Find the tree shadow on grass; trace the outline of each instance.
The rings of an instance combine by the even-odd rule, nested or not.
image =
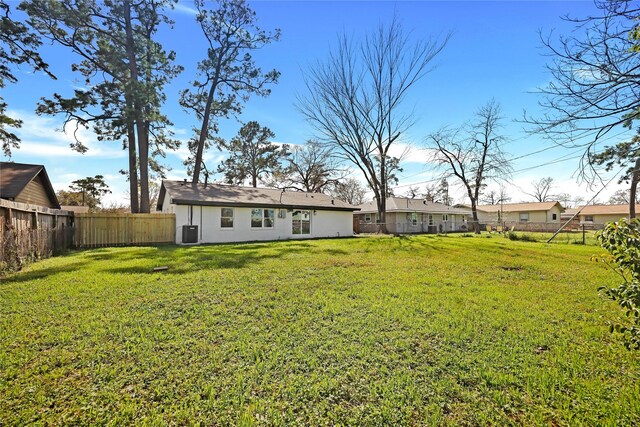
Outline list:
[[[340,249],[330,248],[324,249],[307,241],[284,241],[280,242],[255,242],[243,244],[218,244],[191,246],[182,246],[170,245],[162,246],[116,247],[89,249],[70,254],[77,259],[64,265],[42,268],[36,264],[34,270],[19,272],[2,278],[2,283],[28,282],[60,273],[75,272],[79,274],[90,274],[94,272],[102,272],[114,274],[152,274],[155,267],[168,267],[168,269],[154,274],[180,274],[210,269],[238,269],[264,261],[282,258],[292,254],[316,251],[336,255],[343,255],[349,252]]]
[[[61,273],[76,272],[87,266],[90,261],[76,261],[63,265],[46,268],[38,268],[38,265],[34,270],[29,269],[26,271],[22,271],[14,273],[0,279],[0,284],[6,285],[12,283],[19,283],[33,281]],[[32,268],[33,264],[29,267]]]
[[[155,273],[153,269],[159,267],[167,267],[167,269],[155,274],[180,274],[202,270],[223,269],[238,269],[267,260],[282,258],[288,255],[303,252],[308,252],[310,244],[288,244],[267,243],[263,244],[229,245],[206,245],[187,247],[180,247],[176,246],[159,248],[155,251],[140,252],[141,258],[136,261],[136,265],[122,266],[114,266],[111,262],[108,267],[100,269],[100,271],[116,274],[148,274]],[[120,255],[116,253],[112,258],[106,257],[110,261],[117,261]],[[126,258],[131,261],[131,256]]]

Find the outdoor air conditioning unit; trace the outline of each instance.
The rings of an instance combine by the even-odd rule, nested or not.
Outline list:
[[[183,225],[182,228],[182,243],[197,243],[198,241],[198,226],[196,225]]]

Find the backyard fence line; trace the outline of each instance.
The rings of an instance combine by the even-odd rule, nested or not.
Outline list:
[[[354,231],[357,233],[382,233],[383,226],[387,224],[387,232],[395,234],[443,234],[459,232],[473,231],[473,221],[453,225],[447,222],[429,222],[403,223],[392,223],[388,224],[360,221],[354,223]]]
[[[73,216],[72,212],[16,202],[0,199],[0,271],[7,270],[19,270],[24,263],[38,259],[45,258],[67,250],[73,246]]]
[[[506,221],[504,222],[481,222],[481,231],[509,231],[554,233],[564,224],[561,222],[526,222]],[[564,231],[571,232],[575,232],[585,230],[597,230],[603,228],[605,224],[577,224],[571,227],[566,227]]]
[[[115,246],[165,244],[175,243],[176,233],[176,222],[174,214],[136,214],[114,213],[101,213],[87,213],[75,214],[75,246],[80,248]]]
[[[439,234],[457,232],[474,232],[476,222],[470,220],[460,224],[456,224],[455,229],[451,229],[450,224],[444,223],[436,223],[418,222],[414,224],[403,223],[387,225],[389,232],[401,234]],[[558,222],[529,222],[507,221],[503,222],[493,221],[481,221],[478,222],[480,231],[503,232],[511,231],[526,232],[537,232],[552,233],[557,231],[562,224]],[[385,224],[379,223],[359,221],[354,223],[354,228],[357,233],[381,233]],[[579,224],[574,227],[566,230],[569,231],[596,230],[602,228],[604,224]]]

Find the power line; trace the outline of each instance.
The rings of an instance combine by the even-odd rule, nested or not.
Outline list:
[[[560,227],[546,243],[550,243],[573,219],[581,213],[584,208],[588,206],[591,202],[595,200],[600,193],[616,178],[624,169],[620,169],[606,184],[604,184],[602,188],[583,206],[579,209],[577,211],[571,218]]]
[[[583,154],[577,155],[576,154],[585,150],[585,147],[579,147],[578,149],[562,156],[537,165],[526,167],[512,172],[512,176],[516,174],[543,167],[572,160],[579,159]],[[518,160],[556,148],[565,148],[560,145],[553,145],[542,149],[513,158],[509,159],[509,161]],[[443,178],[439,177],[431,179],[397,186],[393,188],[401,188],[424,184],[437,181]],[[600,140],[600,142],[604,142],[620,136],[629,131],[625,130],[617,134],[609,136]],[[398,177],[401,179],[406,179],[423,174],[425,172],[419,172],[414,174],[403,177]],[[525,138],[520,138],[515,140],[516,141]]]
[[[529,153],[516,157],[508,159],[511,161],[516,160],[523,158],[556,148],[567,148],[560,145],[551,145],[553,146],[546,147],[542,149]],[[623,134],[628,132],[628,130],[625,130],[617,134],[609,136],[600,140],[600,142],[604,142],[620,136]],[[579,147],[582,151],[585,147]]]

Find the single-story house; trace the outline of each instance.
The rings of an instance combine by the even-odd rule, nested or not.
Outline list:
[[[6,162],[0,162],[0,221],[5,221],[18,231],[31,230],[62,230],[73,225],[73,214],[61,208],[44,166],[40,165]]]
[[[210,243],[277,240],[353,236],[352,222],[353,212],[358,208],[325,194],[214,184],[195,184],[185,181],[163,180],[161,187],[157,207],[159,212],[176,214],[176,243]]]
[[[20,203],[55,209],[61,208],[44,166],[40,165],[6,162],[0,162],[0,198]]]
[[[590,205],[580,208],[579,219],[580,217],[580,224],[601,228],[605,223],[610,222],[618,221],[622,218],[629,218],[629,204],[620,204],[618,205]],[[640,214],[640,204],[636,204],[636,212]]]
[[[461,231],[467,231],[467,222],[470,217],[470,209],[458,208],[439,203],[431,202],[421,199],[414,199],[394,197],[389,197],[386,201],[386,227],[388,232],[400,234],[415,233],[431,233]],[[360,211],[354,213],[354,227],[356,232],[377,232],[379,227],[378,211],[376,201],[374,200],[358,206]]]
[[[561,215],[561,221],[563,225],[571,220],[571,222],[565,226],[565,230],[578,230],[580,227],[580,222],[579,215],[575,215],[579,212],[577,208],[566,208]]]
[[[477,205],[478,219],[480,223],[505,223],[509,224],[522,223],[555,224],[561,225],[561,214],[564,210],[559,202],[554,201],[550,202],[510,203],[487,205]]]

